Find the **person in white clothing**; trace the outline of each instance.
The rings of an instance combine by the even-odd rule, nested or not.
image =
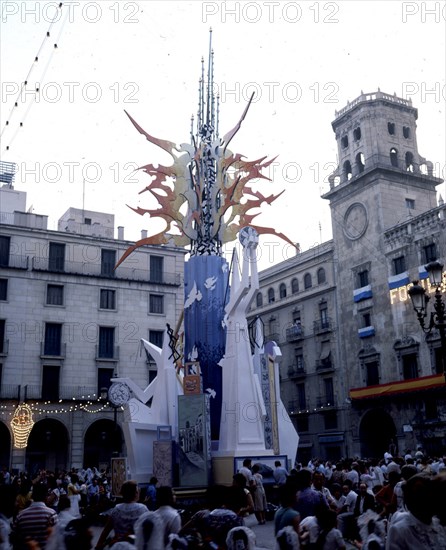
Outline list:
[[[158,508],[154,513],[161,517],[164,523],[164,544],[167,546],[170,534],[178,534],[181,528],[181,518],[178,512],[174,507],[175,503],[175,497],[172,488],[168,486],[162,486],[157,489],[157,502]]]

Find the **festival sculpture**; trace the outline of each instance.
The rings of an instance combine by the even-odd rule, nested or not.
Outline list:
[[[140,246],[157,245],[189,246],[190,257],[185,265],[184,282],[185,289],[183,362],[198,361],[200,365],[204,391],[210,394],[211,437],[228,451],[241,452],[244,435],[242,426],[238,426],[237,444],[233,439],[234,433],[222,433],[222,408],[237,398],[236,386],[249,379],[250,389],[263,414],[256,426],[256,443],[251,445],[251,450],[266,451],[263,430],[263,422],[266,412],[258,379],[254,372],[248,341],[242,342],[243,350],[236,348],[241,344],[231,337],[232,326],[246,326],[246,313],[253,294],[258,288],[258,282],[255,250],[259,234],[272,234],[295,246],[286,236],[275,229],[252,224],[261,211],[251,212],[277,199],[281,194],[266,196],[249,185],[254,180],[272,181],[262,173],[275,160],[264,157],[249,162],[243,155],[233,153],[227,148],[240,128],[251,104],[252,96],[236,125],[220,139],[219,134],[219,97],[214,95],[214,54],[210,43],[207,79],[203,58],[199,86],[199,99],[196,125],[192,116],[190,143],[177,145],[172,142],[154,137],[148,133],[127,113],[133,125],[151,143],[166,151],[172,157],[172,164],[167,166],[147,164],[140,168],[151,180],[141,193],[149,192],[158,201],[159,209],[132,208],[137,214],[164,219],[165,223],[163,231],[138,241],[126,251],[119,261],[118,265]],[[231,267],[223,256],[223,245],[235,240],[239,233],[250,241],[242,244],[247,255],[243,260],[242,279],[238,280],[238,260],[236,254],[233,259],[231,289],[229,283]],[[164,368],[158,365],[158,375]]]

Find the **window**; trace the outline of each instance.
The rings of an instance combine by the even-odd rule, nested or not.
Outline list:
[[[367,286],[368,286],[369,282],[368,270],[364,270],[357,273],[357,288],[361,288]]]
[[[406,264],[404,255],[399,257],[395,258],[392,260],[393,264],[393,274],[396,275],[402,273],[406,271]]]
[[[331,412],[324,413],[324,426],[325,430],[330,430],[339,428],[338,427],[337,416],[337,412],[335,411],[329,411]]]
[[[437,258],[436,244],[435,243],[431,243],[423,247],[423,255],[424,261],[425,263],[429,263],[436,260]]]
[[[418,377],[418,373],[417,356],[414,352],[409,354],[402,355],[403,374],[403,378],[406,380],[413,379]]]
[[[309,417],[306,415],[299,415],[296,419],[296,428],[298,432],[299,433],[304,432],[308,432],[309,430]]]
[[[108,359],[114,359],[114,347],[115,327],[99,327],[99,335],[98,356],[99,358]]]
[[[46,305],[53,305],[62,306],[64,302],[64,289],[63,285],[59,285],[47,284],[47,296]]]
[[[403,126],[403,136],[405,139],[409,139],[411,134],[410,132],[410,128],[405,126]]]
[[[312,287],[312,279],[311,274],[307,273],[304,277],[304,288],[307,289]]]
[[[84,224],[87,225],[91,225],[92,220],[90,219],[92,218],[84,218]]]
[[[149,333],[149,342],[155,345],[160,348],[162,348],[163,344],[164,331],[160,330],[150,330]]]
[[[346,180],[350,180],[352,176],[352,169],[351,164],[349,160],[346,160],[343,165],[343,169],[344,177]]]
[[[373,361],[365,364],[366,372],[366,385],[369,386],[378,385],[379,383],[379,365],[377,361]]]
[[[328,309],[326,303],[319,305],[319,311],[321,328],[324,329],[329,328],[329,324]]]
[[[8,280],[9,279],[2,279],[4,278],[0,279],[0,301],[5,301],[7,300]]]
[[[115,310],[116,308],[116,291],[111,289],[100,289],[100,309],[106,309]]]
[[[299,285],[298,280],[297,278],[293,278],[291,282],[291,288],[292,294],[294,294],[298,293],[299,289]]]
[[[281,299],[286,297],[287,296],[286,285],[283,283],[282,283],[279,288],[279,295]]]
[[[150,294],[149,297],[149,312],[153,314],[163,314],[164,312],[164,296],[162,295]]]
[[[398,153],[396,149],[394,148],[393,147],[390,151],[390,157],[391,165],[394,167],[398,167]]]
[[[10,247],[10,237],[4,236],[0,236],[0,265],[1,267],[5,267],[9,265]]]
[[[415,209],[415,201],[414,199],[410,199],[406,198],[405,201],[407,210],[408,209]]]
[[[305,385],[304,383],[300,383],[296,385],[296,387],[298,400],[299,410],[303,410],[306,409],[306,396]]]
[[[295,352],[295,364],[298,370],[304,370],[304,360],[302,350],[301,348],[296,348],[294,354]]]
[[[359,126],[353,130],[353,136],[355,141],[359,141],[361,138],[361,129]]]
[[[0,353],[5,353],[6,349],[5,334],[5,328],[6,322],[4,319],[0,319]]]
[[[362,314],[362,328],[368,327],[372,326],[371,319],[371,314],[370,312],[366,312]]]
[[[394,135],[395,133],[395,123],[391,122],[388,122],[388,132],[390,135]]]
[[[102,389],[109,389],[112,383],[111,380],[114,376],[114,370],[110,368],[98,368],[98,380],[97,395],[100,396]]]
[[[326,274],[324,268],[319,268],[319,270],[317,272],[317,278],[318,284],[321,284],[326,282]]]
[[[56,323],[45,323],[45,328],[44,356],[61,356],[61,346],[62,324]]]
[[[60,366],[52,365],[44,365],[42,373],[42,387],[41,396],[43,401],[55,401],[59,400],[59,388],[60,370]]]
[[[343,148],[349,147],[348,146],[349,141],[348,140],[348,136],[346,135],[341,138],[341,144]]]
[[[149,330],[149,342],[153,344],[162,350],[163,345],[164,331],[160,330]],[[150,363],[155,363],[154,359],[148,351],[144,348],[145,349],[147,361]],[[156,371],[149,371],[149,382],[151,382],[156,375]]]
[[[159,283],[163,282],[163,268],[164,258],[161,256],[150,256],[150,281],[155,283]]]
[[[116,264],[116,250],[101,249],[101,275],[110,276],[114,276],[114,267]]]
[[[65,244],[60,243],[49,242],[49,262],[48,267],[50,271],[62,272],[64,271],[65,253]]]
[[[261,292],[258,292],[256,296],[256,306],[259,307],[263,306],[263,297]]]
[[[268,303],[273,303],[275,300],[275,293],[273,288],[270,288],[268,291]]]
[[[406,171],[413,172],[414,172],[413,154],[410,152],[406,152],[405,156],[406,170]]]
[[[324,379],[324,387],[325,391],[326,403],[332,405],[334,404],[334,396],[333,379],[331,378],[328,378]]]
[[[359,173],[362,173],[364,171],[365,165],[365,158],[363,153],[361,152],[359,152],[356,156],[356,163],[358,170]]]

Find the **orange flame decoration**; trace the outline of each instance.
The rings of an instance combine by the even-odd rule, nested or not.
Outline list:
[[[136,249],[144,245],[158,245],[171,243],[179,247],[186,246],[197,239],[204,210],[212,204],[213,211],[209,237],[223,243],[235,240],[240,229],[248,225],[254,227],[259,234],[271,234],[284,240],[291,245],[296,246],[288,237],[272,228],[253,225],[252,221],[260,212],[252,214],[251,210],[259,207],[264,203],[270,204],[282,194],[265,196],[259,191],[255,191],[246,184],[254,179],[272,180],[261,174],[262,170],[270,166],[275,158],[265,162],[266,156],[253,161],[244,160],[243,155],[231,153],[226,147],[238,131],[252,101],[252,96],[237,125],[220,139],[216,139],[210,144],[202,140],[198,146],[184,143],[178,146],[172,142],[151,136],[126,112],[136,129],[150,142],[167,152],[173,158],[173,164],[168,166],[148,164],[139,168],[151,177],[152,181],[140,193],[150,192],[158,201],[160,208],[156,209],[130,208],[140,215],[148,214],[165,220],[166,226],[164,230],[152,236],[140,240],[126,250],[116,266],[118,266]],[[210,189],[209,201],[204,205],[204,191],[207,184],[207,178],[202,168],[209,159],[211,155],[215,168],[215,183]],[[180,234],[167,233],[174,223]],[[183,215],[179,209],[187,202],[187,212]],[[167,181],[168,177],[173,181],[173,190]]]

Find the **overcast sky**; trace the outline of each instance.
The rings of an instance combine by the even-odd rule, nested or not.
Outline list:
[[[115,213],[115,226],[124,225],[126,239],[138,240],[141,229],[148,229],[149,235],[159,231],[160,225],[129,210],[125,205],[155,207],[148,196],[137,194],[148,182],[148,176],[133,173],[133,167],[151,162],[168,163],[170,158],[139,135],[125,115],[124,108],[151,134],[178,143],[189,142],[190,118],[197,108],[201,57],[208,54],[209,27],[213,28],[213,45],[215,52],[215,79],[221,96],[220,131],[222,135],[237,122],[252,91],[256,94],[246,118],[230,149],[251,159],[278,156],[271,183],[260,186],[265,193],[287,191],[257,218],[258,225],[275,226],[305,250],[332,237],[328,202],[319,197],[328,187],[327,178],[336,166],[337,148],[331,124],[337,111],[363,92],[382,91],[412,100],[419,113],[417,138],[420,153],[435,164],[437,176],[445,177],[445,144],[446,2],[383,1],[292,2],[106,1],[94,2],[64,2],[60,10],[57,2],[2,2],[1,43],[1,159],[19,164],[15,187],[28,192],[28,206],[36,213],[49,215],[49,227],[54,230],[58,219],[70,206]],[[290,248],[280,245],[272,256],[264,252],[260,262],[262,268],[290,256]],[[27,78],[26,94],[18,91]],[[49,37],[45,37],[54,18]],[[262,244],[273,240],[265,236]],[[445,184],[440,191],[445,199]]]

